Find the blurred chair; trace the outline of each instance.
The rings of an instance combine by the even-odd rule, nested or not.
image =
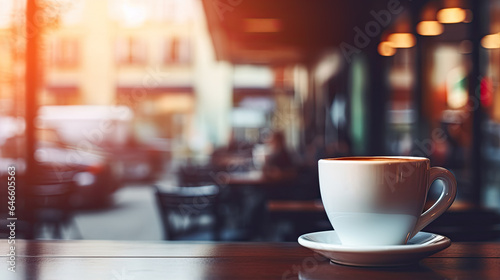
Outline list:
[[[268,227],[267,238],[269,241],[292,242],[296,240],[298,236],[310,232],[329,230],[331,230],[331,226],[329,222],[322,204],[320,200],[270,200],[267,204],[267,219]]]
[[[57,180],[43,182],[31,187],[23,193],[24,206],[21,213],[23,222],[27,222],[26,231],[26,239],[40,238],[61,239],[64,237],[64,229],[72,226],[73,218],[73,212],[71,202],[71,198],[74,188],[73,181]],[[74,224],[72,231],[75,231],[77,236],[81,236],[78,230]]]
[[[220,217],[218,212],[219,188],[214,185],[195,186],[185,187],[163,188],[156,185],[155,188],[157,202],[159,209],[164,231],[164,239],[169,240],[220,240]]]
[[[179,184],[183,186],[194,186],[209,185],[216,184],[216,175],[211,166],[207,165],[202,166],[194,165],[185,165],[187,166],[182,166],[179,170],[178,174]]]

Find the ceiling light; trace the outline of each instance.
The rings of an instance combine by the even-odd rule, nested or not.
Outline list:
[[[490,34],[483,37],[481,41],[481,44],[484,48],[489,49],[495,49],[500,48],[500,34],[498,33],[494,33],[496,34]]]
[[[438,21],[441,23],[449,24],[462,22],[466,19],[467,15],[466,11],[464,9],[458,8],[446,8],[438,11],[437,16]]]
[[[437,21],[421,21],[417,26],[416,28],[418,33],[419,34],[423,36],[435,36],[439,35],[443,33],[443,25],[441,24]]]
[[[409,48],[413,47],[416,43],[416,40],[414,35],[410,33],[393,33],[388,36],[387,39],[391,44],[393,48]]]
[[[396,53],[396,49],[392,46],[392,43],[387,41],[382,41],[384,42],[379,43],[378,47],[378,51],[380,55],[385,56],[392,56]]]

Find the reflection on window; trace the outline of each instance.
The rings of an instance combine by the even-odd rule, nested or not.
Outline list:
[[[146,42],[137,38],[130,37],[118,39],[116,47],[117,61],[118,65],[142,65],[146,64],[147,60],[147,49]]]
[[[51,65],[57,68],[74,68],[78,67],[80,55],[79,50],[79,41],[75,38],[59,38],[52,41],[50,45],[49,54]]]

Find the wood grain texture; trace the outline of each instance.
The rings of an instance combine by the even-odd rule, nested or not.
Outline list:
[[[96,241],[27,241],[19,240],[17,244],[17,273],[8,272],[6,267],[0,270],[0,279],[10,280],[27,279],[167,279],[389,279],[498,279],[500,272],[500,243],[455,243],[447,249],[412,266],[389,268],[361,268],[332,264],[326,259],[295,243],[207,243]],[[0,251],[7,252],[7,240],[0,240]],[[0,257],[1,263],[6,263],[7,257]]]

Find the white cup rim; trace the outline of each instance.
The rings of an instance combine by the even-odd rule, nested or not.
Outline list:
[[[317,163],[339,164],[343,163],[372,164],[388,164],[398,162],[400,163],[400,161],[396,161],[398,159],[404,159],[416,162],[417,161],[429,161],[429,159],[424,157],[406,156],[349,156],[345,157],[329,158],[319,159]],[[365,158],[367,159],[372,158],[379,158],[390,159],[385,161],[359,160]],[[392,159],[396,160],[394,161],[390,161]]]

